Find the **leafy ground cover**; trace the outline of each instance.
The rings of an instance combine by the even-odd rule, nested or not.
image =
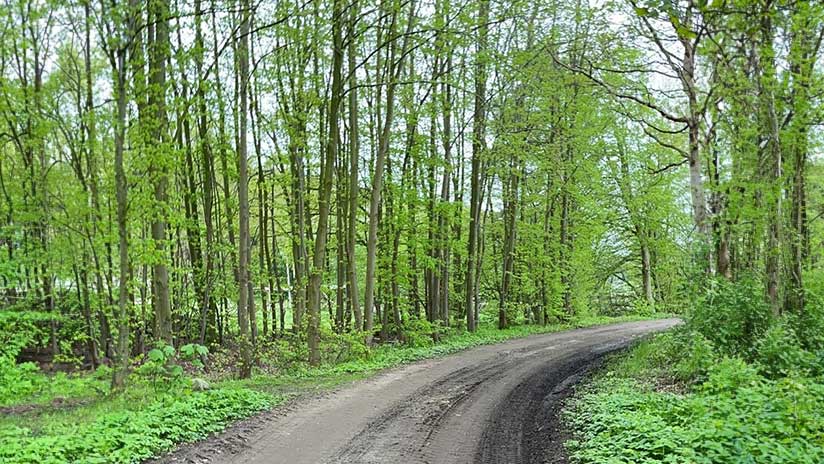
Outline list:
[[[567,445],[573,460],[579,463],[618,464],[696,463],[701,464],[784,463],[824,463],[824,344],[815,324],[818,314],[808,314],[804,321],[788,316],[777,319],[764,318],[757,299],[750,299],[748,291],[738,286],[719,290],[718,294],[701,302],[704,306],[692,313],[686,326],[643,342],[627,353],[619,356],[569,403],[564,418],[576,435]],[[715,318],[726,318],[729,322],[723,330],[711,330]]]
[[[178,443],[199,439],[220,430],[232,421],[240,419],[277,404],[283,399],[245,388],[221,388],[214,390],[195,392],[180,390],[134,403],[135,395],[104,402],[79,413],[49,415],[49,420],[42,420],[40,430],[14,425],[6,425],[0,429],[0,462],[63,463],[119,463],[138,462],[173,448]]]
[[[5,363],[0,367],[0,375],[4,381],[0,396],[3,414],[0,418],[0,462],[31,463],[75,462],[79,463],[138,462],[173,449],[179,443],[196,440],[222,429],[232,422],[277,405],[292,397],[315,390],[329,388],[369,375],[383,369],[427,358],[441,356],[479,345],[495,343],[514,338],[606,323],[644,319],[632,316],[619,318],[589,317],[567,323],[544,326],[524,325],[502,330],[484,326],[474,333],[454,332],[442,336],[436,344],[431,338],[419,339],[408,345],[383,345],[347,354],[347,359],[312,369],[302,363],[289,363],[286,369],[262,365],[251,379],[235,380],[225,378],[225,372],[198,373],[212,383],[210,391],[195,391],[197,382],[181,368],[187,359],[199,359],[198,347],[182,347],[178,350],[162,347],[152,351],[131,377],[130,383],[124,391],[109,392],[110,369],[104,367],[93,373],[81,375],[47,375],[40,372],[33,365]]]

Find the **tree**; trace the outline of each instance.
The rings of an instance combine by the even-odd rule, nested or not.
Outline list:
[[[239,90],[239,109],[238,146],[237,153],[238,175],[239,230],[238,253],[238,302],[237,306],[240,331],[240,346],[243,365],[240,370],[240,378],[247,378],[251,376],[252,362],[250,320],[250,309],[254,307],[254,298],[250,291],[249,278],[250,232],[250,216],[248,195],[249,189],[247,132],[248,126],[249,61],[249,44],[251,7],[248,0],[243,0],[242,5],[241,18],[237,48],[238,56]]]
[[[486,56],[488,44],[488,29],[490,4],[488,0],[480,0],[478,8],[478,26],[475,62],[475,88],[473,118],[472,153],[471,172],[469,232],[467,260],[467,269],[465,283],[466,291],[465,306],[468,331],[475,331],[477,324],[474,312],[476,292],[475,281],[475,275],[478,271],[476,261],[476,257],[478,245],[478,237],[480,233],[480,212],[482,200],[481,193],[481,157],[486,144],[485,140],[486,106]]]

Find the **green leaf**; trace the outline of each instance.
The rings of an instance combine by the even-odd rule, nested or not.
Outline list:
[[[164,352],[156,348],[151,350],[148,353],[148,357],[150,361],[159,362],[161,362],[166,359]]]
[[[686,27],[682,25],[680,25],[676,27],[676,31],[679,37],[689,39],[693,39],[697,38],[697,33]]]

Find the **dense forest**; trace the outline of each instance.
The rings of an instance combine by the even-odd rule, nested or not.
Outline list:
[[[145,361],[221,352],[230,375],[244,379],[277,365],[321,366],[356,357],[382,346],[419,345],[482,328],[563,323],[590,316],[685,314],[707,289],[746,283],[765,318],[805,317],[822,283],[824,197],[820,143],[824,6],[814,0],[346,0],[232,0],[2,0],[0,19],[0,367],[7,379],[16,378],[34,361],[46,371],[104,371],[114,390],[127,387]]]

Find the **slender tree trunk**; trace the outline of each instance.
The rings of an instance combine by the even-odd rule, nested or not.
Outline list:
[[[760,24],[761,42],[759,46],[757,63],[760,71],[758,83],[759,99],[762,113],[761,118],[763,134],[763,141],[760,145],[764,153],[761,158],[766,160],[767,165],[764,169],[765,189],[767,209],[767,246],[765,259],[766,293],[774,316],[778,316],[783,311],[779,293],[781,285],[780,277],[781,273],[782,237],[783,214],[782,209],[783,184],[782,179],[783,161],[779,135],[780,129],[775,104],[778,83],[775,73],[775,59],[773,47],[774,35],[771,12],[764,11],[761,15]]]
[[[466,287],[467,329],[475,332],[477,323],[474,312],[469,308],[474,308],[477,289],[475,285],[476,279],[476,266],[480,228],[481,196],[481,157],[485,148],[487,61],[489,11],[490,9],[489,0],[479,0],[478,26],[475,61],[475,93],[473,119],[472,157],[471,162],[470,211],[468,249],[467,258]]]
[[[153,303],[155,314],[155,338],[172,344],[172,318],[169,293],[169,280],[166,251],[167,247],[166,220],[168,173],[166,158],[169,157],[167,142],[166,85],[166,66],[170,49],[168,15],[168,5],[161,0],[150,0],[149,55],[149,77],[148,100],[151,113],[148,131],[151,137],[147,144],[147,148],[151,146],[150,152],[156,159],[150,174],[154,185],[154,210],[151,231],[152,240],[157,251],[152,276]]]
[[[203,181],[203,200],[205,239],[205,268],[203,272],[203,283],[199,337],[199,343],[204,344],[215,341],[216,331],[217,307],[211,295],[212,282],[214,266],[214,253],[213,248],[215,241],[213,220],[214,192],[215,183],[214,162],[210,137],[208,131],[208,114],[206,106],[205,83],[208,77],[203,75],[203,67],[205,48],[201,27],[201,19],[202,13],[201,0],[195,0],[195,48],[194,55],[196,78],[196,95],[197,127],[201,160],[201,174]]]
[[[373,323],[372,311],[374,306],[376,254],[377,248],[377,232],[383,184],[383,175],[389,150],[391,127],[393,122],[395,91],[400,74],[403,67],[402,63],[408,49],[409,34],[412,24],[412,19],[415,7],[414,1],[409,3],[409,15],[407,19],[407,33],[404,37],[404,42],[399,56],[396,36],[397,18],[401,3],[397,1],[392,5],[392,16],[390,20],[389,35],[391,42],[387,64],[386,74],[388,78],[386,93],[386,105],[383,125],[379,139],[379,144],[375,160],[369,212],[369,223],[367,239],[367,255],[364,306],[367,343],[371,342]]]
[[[242,10],[237,49],[238,54],[239,92],[239,117],[237,161],[238,169],[239,236],[238,253],[238,303],[237,307],[240,332],[240,344],[242,363],[239,370],[241,379],[251,377],[252,358],[251,354],[250,311],[253,306],[253,298],[250,294],[249,277],[250,232],[249,223],[250,218],[248,194],[248,166],[247,137],[249,66],[249,39],[251,8],[249,0],[243,0],[241,6]]]
[[[349,7],[348,38],[348,68],[349,92],[348,97],[349,139],[349,170],[347,232],[347,279],[349,290],[349,298],[355,326],[358,331],[363,330],[363,317],[360,305],[357,270],[356,249],[357,217],[358,211],[359,189],[358,181],[359,167],[358,161],[360,156],[359,135],[358,92],[357,86],[356,65],[357,52],[356,47],[357,38],[355,30],[359,8],[358,0],[354,0]]]
[[[309,361],[311,365],[320,365],[319,345],[320,341],[320,323],[321,283],[325,268],[327,239],[329,228],[329,219],[331,192],[333,182],[335,162],[338,154],[339,140],[339,111],[342,98],[342,77],[343,47],[342,29],[343,25],[343,0],[334,0],[333,7],[333,54],[332,87],[328,117],[329,130],[325,156],[321,172],[318,212],[318,222],[312,266],[312,271],[310,275],[308,297],[308,329]]]
[[[128,204],[127,193],[127,184],[124,166],[124,152],[127,108],[126,93],[127,66],[126,61],[127,51],[126,44],[135,33],[137,26],[133,17],[126,17],[127,25],[121,25],[126,39],[120,47],[111,53],[110,59],[112,63],[114,78],[114,92],[116,103],[116,113],[114,137],[115,153],[114,158],[117,213],[119,269],[118,281],[119,291],[116,319],[118,332],[115,363],[113,371],[112,388],[123,388],[129,367],[129,310],[128,303],[129,267],[127,213]],[[130,0],[129,6],[132,11],[136,11],[138,0]]]

